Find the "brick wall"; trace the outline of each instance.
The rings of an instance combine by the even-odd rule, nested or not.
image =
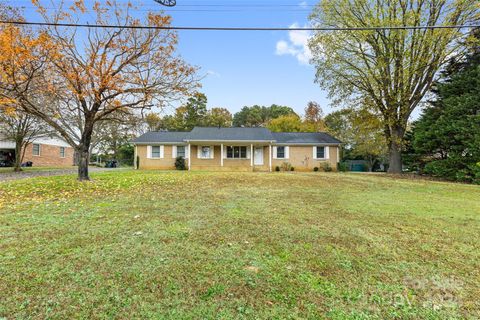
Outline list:
[[[172,154],[173,152],[173,147],[170,145],[164,145],[164,158],[152,159],[147,157],[148,151],[148,146],[137,146],[137,154],[140,160],[139,167],[141,169],[161,169],[166,170],[170,169],[171,170],[175,169],[175,159]]]
[[[61,157],[60,151],[61,147],[59,146],[43,144],[40,144],[40,155],[33,155],[33,144],[28,144],[26,148],[25,154],[23,162],[32,161],[34,167],[49,166],[73,166],[74,162],[74,152],[73,148],[69,147],[65,147],[65,157]]]
[[[313,146],[289,146],[289,159],[272,159],[272,167],[273,171],[277,165],[280,167],[284,162],[288,162],[294,167],[296,171],[312,171],[314,167],[320,167],[322,163],[329,162],[333,170],[337,170],[338,154],[338,146],[329,146],[329,159],[322,160],[313,158]]]

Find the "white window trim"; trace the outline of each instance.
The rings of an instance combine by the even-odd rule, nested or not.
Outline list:
[[[279,146],[274,146],[273,149],[273,158],[279,160],[288,160],[290,158],[289,155],[289,146],[281,146],[279,147],[284,147],[285,152],[284,153],[285,157],[283,158],[278,158],[277,153],[277,147]]]
[[[151,145],[153,146],[148,146],[147,151],[147,158],[149,159],[156,160],[163,159],[164,157],[164,146],[162,145]],[[153,157],[152,154],[152,147],[160,147],[160,157]]]
[[[326,160],[330,159],[329,155],[330,147],[328,146],[314,146],[313,149],[313,159],[318,160]],[[324,158],[317,158],[317,147],[324,147]]]
[[[185,151],[185,155],[184,159],[188,159],[188,146],[180,145],[173,145],[172,148],[172,158],[175,159],[176,159],[178,155],[177,148],[180,147],[184,147]]]
[[[203,160],[209,160],[214,159],[214,146],[200,145],[198,146],[197,147],[197,158]],[[204,147],[209,147],[210,149],[210,157],[207,158],[203,157],[202,158],[201,149]]]
[[[37,157],[41,156],[41,144],[37,143],[33,143],[32,146],[32,154],[33,156],[37,156]],[[38,154],[35,154],[34,151],[35,148],[33,147],[36,145],[38,145]]]

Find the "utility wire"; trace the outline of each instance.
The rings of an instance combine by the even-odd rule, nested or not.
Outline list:
[[[273,12],[288,13],[310,13],[311,11],[310,9],[298,8],[294,8],[290,9],[286,8],[272,8],[266,7],[250,8],[246,7],[238,8],[230,8],[232,9],[225,8],[215,9],[217,8],[209,9],[189,9],[177,8],[172,7],[166,8],[161,7],[158,11],[165,11],[166,13],[183,12],[193,12],[195,13],[199,12],[205,13],[214,13],[219,12],[223,13],[234,12],[240,12],[269,13]],[[135,11],[144,11],[142,12],[151,11],[156,11],[156,9],[151,8],[149,9],[135,9]],[[26,6],[22,6],[18,8],[25,9],[37,9],[36,7]],[[44,7],[41,9],[50,10],[57,10],[57,8],[48,7]]]
[[[455,29],[476,28],[480,28],[480,24],[476,25],[460,25],[438,26],[412,26],[360,27],[291,27],[293,28],[285,27],[204,27],[182,26],[153,26],[131,25],[121,26],[123,25],[110,25],[90,24],[86,23],[82,24],[70,23],[31,22],[27,21],[12,21],[0,20],[0,24],[20,25],[41,26],[68,27],[95,28],[122,29],[141,29],[176,30],[205,31],[349,31],[402,30],[438,29]]]
[[[311,7],[315,7],[317,4],[301,4],[269,3],[240,3],[235,3],[177,3],[175,7],[304,7],[302,8]],[[158,4],[150,3],[152,4],[143,3],[144,6],[154,7],[158,7]],[[30,0],[9,0],[13,2],[18,2],[23,1],[29,3],[32,1]]]

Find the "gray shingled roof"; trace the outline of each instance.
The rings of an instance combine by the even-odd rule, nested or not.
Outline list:
[[[265,128],[245,128],[237,127],[229,128],[207,127],[196,127],[190,132],[149,132],[133,140],[133,143],[137,144],[160,143],[184,143],[187,141],[246,141],[250,142],[255,141],[274,141],[280,144],[340,144],[340,141],[326,133],[273,133],[269,130]]]
[[[294,143],[303,144],[340,144],[341,141],[324,132],[312,133],[302,133],[304,132],[296,133],[297,132],[291,133],[287,133],[283,132],[279,133],[274,132],[272,134],[277,143],[283,143],[296,144]]]
[[[207,127],[195,127],[188,136],[186,140],[199,141],[201,140],[214,141],[272,141],[273,139],[272,133],[266,128],[253,128],[233,127],[229,128]]]
[[[187,136],[191,132],[148,132],[133,140],[133,143],[137,144],[154,143],[183,143]]]

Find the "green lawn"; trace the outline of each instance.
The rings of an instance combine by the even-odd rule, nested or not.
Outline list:
[[[136,318],[175,319],[433,319],[480,318],[480,186],[389,178],[380,176],[327,173],[212,173],[116,171],[94,174],[92,183],[78,183],[73,176],[38,178],[0,183],[0,318],[69,319],[129,319]]]

